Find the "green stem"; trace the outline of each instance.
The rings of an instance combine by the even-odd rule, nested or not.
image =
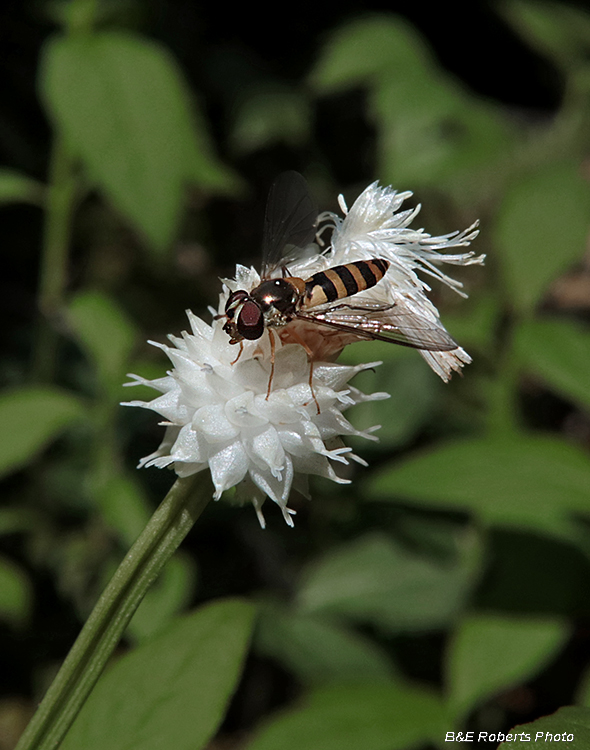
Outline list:
[[[51,159],[49,186],[45,219],[38,297],[38,304],[41,315],[38,327],[33,360],[33,372],[35,380],[43,382],[50,381],[53,377],[57,359],[58,331],[64,304],[64,296],[67,280],[68,249],[70,245],[72,225],[72,216],[75,204],[77,182],[74,171],[73,161],[61,137],[57,137]]]
[[[513,312],[510,319],[506,321],[501,341],[495,354],[496,370],[496,376],[494,382],[489,385],[488,419],[487,429],[490,436],[501,438],[507,435],[519,434],[522,430],[520,408],[518,400],[519,387],[520,367],[516,354],[514,338],[523,316],[517,312]]]
[[[21,738],[15,750],[49,750],[58,747],[93,688],[147,590],[167,561],[174,553],[205,507],[211,496],[211,487],[204,474],[200,474],[198,487],[193,476],[177,480],[119,567],[99,600],[30,723]]]
[[[502,437],[508,434],[515,434],[520,432],[519,408],[517,399],[518,395],[518,371],[513,362],[506,357],[504,362],[499,366],[496,380],[490,387],[491,398],[488,407],[488,433],[494,436]]]

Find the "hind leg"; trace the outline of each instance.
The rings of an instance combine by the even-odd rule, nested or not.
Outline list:
[[[317,409],[317,414],[320,414],[320,407],[313,388],[313,373],[314,363],[312,358],[313,356],[313,352],[301,337],[297,334],[295,330],[290,330],[290,335],[299,345],[303,347],[307,354],[310,362],[309,384],[313,401],[315,402]],[[308,401],[305,405],[309,403]]]

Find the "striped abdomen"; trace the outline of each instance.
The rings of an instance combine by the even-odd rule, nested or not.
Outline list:
[[[375,258],[367,261],[358,261],[334,267],[314,275],[305,281],[305,291],[303,308],[312,307],[345,298],[372,287],[383,278],[390,264],[387,260]]]

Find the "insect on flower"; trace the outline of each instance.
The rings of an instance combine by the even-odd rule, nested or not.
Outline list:
[[[299,260],[315,237],[318,227],[318,213],[304,178],[298,172],[290,171],[282,174],[272,185],[267,202],[264,227],[261,283],[250,291],[239,289],[229,294],[224,313],[215,317],[227,319],[222,328],[230,337],[230,344],[240,344],[240,350],[234,362],[242,355],[244,340],[258,340],[268,330],[270,340],[271,370],[267,393],[267,399],[271,392],[274,369],[275,343],[273,329],[277,329],[282,339],[300,344],[305,350],[310,361],[309,385],[319,413],[319,407],[312,387],[314,350],[306,340],[305,333],[312,326],[347,334],[346,341],[376,339],[428,351],[453,351],[459,346],[441,324],[397,304],[372,304],[367,301],[355,302],[354,296],[386,281],[390,261],[378,256],[334,266],[304,279],[290,274],[289,266]]]
[[[152,342],[166,353],[174,366],[166,376],[151,380],[132,374],[130,385],[146,384],[158,392],[151,401],[134,400],[126,404],[152,410],[163,418],[166,431],[158,449],[140,461],[140,466],[172,467],[181,478],[209,469],[217,498],[235,487],[228,501],[252,502],[263,527],[262,506],[268,496],[279,506],[287,523],[292,527],[294,511],[287,506],[293,488],[308,498],[308,476],[319,475],[341,484],[351,482],[335,471],[337,464],[366,463],[343,442],[348,435],[373,440],[378,425],[358,431],[343,413],[356,404],[388,398],[386,392],[364,393],[350,383],[355,374],[381,363],[371,362],[354,366],[334,363],[335,356],[349,343],[377,339],[416,348],[434,372],[446,381],[472,359],[446,332],[422,275],[432,277],[464,296],[461,283],[442,272],[442,263],[463,266],[483,263],[484,257],[464,250],[478,234],[477,223],[460,232],[437,236],[409,227],[421,207],[400,210],[411,194],[371,183],[349,209],[341,195],[338,202],[344,216],[326,212],[318,216],[303,177],[293,172],[280,176],[270,191],[265,218],[262,274],[239,264],[234,279],[226,279],[211,326],[189,310],[190,331],[170,337],[170,345]],[[319,238],[326,227],[332,230],[329,245],[320,251]],[[232,344],[241,344],[237,358]],[[309,408],[312,399],[318,409]]]

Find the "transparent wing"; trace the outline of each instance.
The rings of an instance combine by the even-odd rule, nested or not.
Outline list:
[[[297,318],[356,335],[361,339],[375,339],[424,350],[439,351],[450,351],[456,349],[458,345],[442,325],[397,304],[389,306],[356,306],[340,304],[330,308],[311,312],[297,312]]]
[[[305,180],[298,172],[288,171],[280,174],[271,187],[267,201],[263,237],[262,277],[267,278],[277,268],[288,265],[300,257],[302,249],[312,241],[315,235],[318,212]]]

